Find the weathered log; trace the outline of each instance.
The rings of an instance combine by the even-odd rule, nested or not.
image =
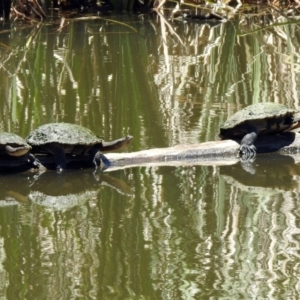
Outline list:
[[[151,149],[128,153],[107,153],[105,155],[111,164],[110,169],[114,168],[127,167],[151,165],[173,165],[196,164],[219,164],[217,163],[225,164],[229,162],[235,162],[239,160],[238,154],[239,144],[232,140],[208,142],[199,144],[181,145],[165,148],[159,148]]]
[[[123,167],[128,167],[150,165],[182,165],[187,164],[210,165],[224,165],[236,163],[239,159],[239,143],[232,140],[225,140],[221,141],[206,142],[193,145],[178,145],[173,147],[152,149],[129,153],[109,153],[105,155],[111,163],[111,169]],[[283,154],[294,154],[300,152],[300,134],[293,132],[285,132],[277,135],[260,136],[256,142],[257,153],[266,153],[275,152]]]

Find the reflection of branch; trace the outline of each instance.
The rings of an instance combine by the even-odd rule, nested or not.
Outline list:
[[[284,25],[296,24],[300,23],[300,20],[294,20],[296,21],[291,21],[278,23],[274,23],[270,25],[264,26],[257,29],[250,31],[245,32],[247,33],[237,33],[237,36],[244,36],[255,33],[256,32],[257,32],[271,28]]]
[[[270,4],[270,10],[275,10],[275,12],[276,12],[281,16],[287,19],[287,20],[294,21],[295,21],[294,15],[293,17],[291,17],[289,16],[284,13],[279,9],[275,7],[276,6]],[[269,13],[273,16],[276,15],[272,12]],[[277,18],[278,20],[278,17]]]
[[[159,1],[155,1],[154,5],[155,7],[157,5],[158,6],[153,9],[157,11],[165,4],[166,0],[157,0]],[[159,2],[158,5],[157,4],[157,2]]]
[[[30,5],[32,10],[42,19],[45,19],[46,17],[46,15],[39,3],[40,2],[36,1],[33,3],[36,5],[37,9],[33,7],[35,6],[31,5]]]
[[[212,7],[207,7],[202,4],[198,3],[193,3],[185,2],[185,0],[168,0],[168,2],[173,2],[177,3],[175,8],[172,13],[173,15],[175,11],[181,11],[181,6],[183,6],[191,8],[196,10],[197,11],[198,9],[203,11],[203,10],[208,12],[212,15],[216,17],[224,20],[228,19],[227,15],[226,13],[226,17],[223,13],[222,16],[218,13],[215,12],[217,11],[227,11],[232,14],[233,12],[237,10],[242,6],[241,1],[242,0],[237,0],[238,4],[235,8],[232,7],[226,4],[229,2],[223,2],[216,4],[206,1],[207,5]],[[159,4],[152,10],[156,11],[158,13],[167,0],[160,0]]]
[[[23,23],[22,24],[21,28],[20,25],[18,28],[14,28],[17,29],[19,32],[19,30],[23,30],[34,27],[37,24],[33,24],[27,25]],[[10,29],[2,30],[1,29],[0,34],[4,34],[13,32],[12,31],[12,28],[8,28]],[[37,20],[36,22],[38,22]]]
[[[67,62],[66,63],[66,59],[64,59],[58,55],[59,54],[54,53],[54,57],[55,57],[62,62],[64,66],[67,70],[70,79],[73,84],[73,88],[76,88],[77,87],[77,83],[73,76],[72,71]],[[61,87],[61,81],[59,85],[59,91]]]
[[[68,19],[66,20],[73,21],[81,21],[92,20],[96,20],[98,19],[114,23],[124,26],[129,28],[136,33],[138,33],[136,29],[133,27],[125,23],[111,19],[108,19],[96,16],[91,16],[87,17],[83,17]]]
[[[157,11],[157,13],[160,17],[160,20],[167,25],[171,33],[171,34],[175,35],[181,44],[186,48],[186,47],[183,42],[179,36],[175,31],[169,22],[168,22],[160,11]]]
[[[10,71],[6,69],[4,65],[14,54],[14,53],[12,50],[11,52],[8,56],[7,59],[6,59],[2,62],[0,62],[0,68],[4,68],[2,69],[5,70],[8,74],[9,76],[13,76],[13,75]]]
[[[24,54],[17,65],[17,67],[12,73],[6,68],[5,68],[4,64],[9,61],[10,58],[15,55],[15,51],[11,51],[10,55],[4,60],[1,62],[0,67],[2,67],[9,75],[10,76],[14,76],[19,70],[23,61],[26,61],[26,56],[28,52],[31,48],[30,47],[34,40],[38,34],[42,27],[40,26],[36,26],[31,34],[25,44],[25,49]]]
[[[37,0],[26,1],[26,4],[22,3],[23,2],[19,0],[15,0],[15,4],[12,8],[17,17],[19,17],[30,20],[30,21],[34,21],[39,22],[35,19],[40,18],[41,20],[46,18],[46,14],[45,13],[40,5]],[[35,17],[30,17],[30,15],[32,15]]]
[[[60,21],[60,25],[58,29],[56,30],[59,32],[61,32],[64,27],[68,25],[68,23],[67,23],[65,18],[63,16]]]

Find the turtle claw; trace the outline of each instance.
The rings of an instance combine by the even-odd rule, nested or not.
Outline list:
[[[240,152],[241,160],[244,162],[251,162],[255,160],[256,154],[256,148],[253,144],[251,145],[242,144],[240,148]]]
[[[255,161],[256,155],[256,148],[253,144],[249,145],[243,144],[245,145],[241,145],[240,150],[241,165],[244,170],[249,173],[253,175],[254,175],[256,171],[254,166],[253,163]]]
[[[60,165],[56,166],[56,171],[58,174],[62,174],[64,169],[60,166],[58,166]]]
[[[43,166],[43,165],[34,155],[30,153],[28,156],[29,158],[28,157],[28,162],[31,163],[34,168],[39,170],[39,172],[45,172],[47,170],[45,166]]]
[[[93,160],[93,164],[94,163],[96,170],[99,166],[101,172],[102,171],[103,171],[109,167],[110,167],[111,164],[109,160],[99,151],[100,152],[97,152]]]

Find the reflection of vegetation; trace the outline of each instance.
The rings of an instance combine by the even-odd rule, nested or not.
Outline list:
[[[140,101],[144,98],[148,99],[149,107],[157,108],[157,101],[155,88],[144,67],[148,63],[147,49],[155,45],[147,45],[147,40],[130,29],[117,22],[112,23],[105,20],[94,23],[73,22],[55,34],[51,27],[29,28],[20,28],[22,34],[12,35],[12,39],[2,43],[1,70],[4,74],[1,88],[7,100],[0,103],[0,109],[4,115],[8,112],[11,117],[0,121],[2,129],[11,130],[11,126],[20,125],[23,136],[27,135],[31,128],[43,123],[55,121],[62,121],[83,124],[108,139],[112,136],[127,134],[133,134],[137,142],[141,132],[140,115],[149,123],[148,129],[157,130],[158,123],[149,125],[153,121],[148,113],[143,112]],[[116,40],[117,32],[125,30],[129,33],[120,35]],[[11,44],[19,44],[13,50],[9,49]],[[128,133],[128,127],[133,131]]]
[[[295,79],[299,72],[299,64],[297,63],[299,38],[292,38],[292,32],[297,28],[295,24],[282,27],[269,27],[268,25],[278,21],[282,22],[285,18],[281,14],[273,15],[258,19],[242,18],[237,22],[233,21],[224,23],[220,23],[215,20],[204,22],[194,22],[184,23],[176,19],[172,23],[172,30],[166,25],[166,20],[172,20],[172,13],[160,15],[161,20],[162,44],[160,48],[160,60],[158,64],[159,71],[155,77],[155,81],[162,92],[160,98],[164,115],[168,116],[171,107],[173,114],[163,120],[166,127],[172,134],[172,145],[181,142],[196,142],[200,139],[196,132],[200,132],[201,140],[215,139],[221,125],[227,116],[232,114],[241,106],[261,101],[279,101],[295,107],[299,106],[297,93],[293,94],[297,89]],[[220,103],[225,113],[220,115]],[[258,26],[262,29],[250,34]],[[289,96],[284,91],[290,90]],[[290,80],[283,79],[286,75]],[[181,36],[179,40],[175,34]],[[285,49],[289,49],[287,53]]]
[[[288,95],[285,91],[297,91],[296,78],[300,68],[298,62],[298,37],[295,24],[272,27],[268,25],[286,20],[281,14],[265,17],[259,23],[250,19],[221,23],[215,20],[203,23],[196,21],[185,23],[176,19],[172,20],[174,16],[170,13],[159,13],[160,23],[146,22],[136,18],[137,23],[126,22],[126,15],[112,23],[109,18],[84,22],[79,18],[77,22],[64,21],[63,26],[56,24],[31,28],[16,24],[9,38],[5,26],[0,37],[0,50],[1,94],[7,100],[0,103],[1,113],[10,117],[0,120],[0,126],[7,131],[13,130],[25,137],[34,126],[53,121],[65,121],[85,125],[108,139],[129,133],[135,135],[135,142],[150,143],[158,146],[199,141],[199,131],[202,140],[214,140],[219,127],[228,114],[232,114],[238,106],[260,101],[260,99],[280,99],[283,103],[294,102],[294,106],[298,106],[297,95],[292,92]],[[212,107],[212,103],[224,103],[226,114],[220,116],[218,106]],[[161,131],[161,125],[165,127],[167,134]],[[157,87],[161,93],[158,101],[157,95]],[[162,139],[157,132],[169,138]],[[153,112],[157,120],[153,122]],[[271,71],[273,78],[269,78]]]

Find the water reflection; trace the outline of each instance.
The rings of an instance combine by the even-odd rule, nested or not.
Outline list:
[[[16,174],[7,176],[3,175],[0,177],[2,184],[1,189],[5,195],[0,201],[1,206],[10,204],[12,205],[26,203],[33,203],[44,206],[63,211],[82,204],[91,199],[97,199],[98,194],[101,190],[101,187],[106,186],[116,190],[123,195],[129,196],[133,196],[131,189],[124,181],[105,174],[94,173],[90,170],[72,170],[59,174],[55,172],[48,171],[41,174],[26,173],[24,174]]]
[[[9,176],[1,176],[0,222],[1,248],[1,277],[0,290],[7,294],[7,282],[18,285],[18,278],[22,278],[30,288],[24,295],[17,289],[13,289],[13,298],[34,298],[39,297],[39,291],[48,295],[52,289],[51,297],[71,299],[74,293],[84,295],[82,288],[85,280],[82,276],[81,271],[86,265],[89,270],[90,281],[97,275],[98,256],[96,248],[100,246],[99,234],[106,218],[102,216],[102,209],[111,216],[109,206],[122,206],[122,201],[128,201],[134,196],[131,189],[122,178],[123,174],[115,174],[115,177],[104,174],[95,177],[91,170],[71,171],[59,175],[55,172],[47,172],[37,177],[33,174],[17,174]],[[88,293],[98,292],[96,288],[91,288]],[[88,260],[92,262],[94,267],[89,266]],[[7,278],[16,278],[12,282]],[[17,265],[16,269],[10,266]],[[24,261],[24,265],[18,262]]]
[[[279,280],[293,285],[293,278],[298,275],[294,267],[299,249],[298,234],[298,206],[297,177],[299,167],[290,157],[271,157],[257,160],[255,176],[245,172],[239,164],[221,167],[197,166],[134,168],[127,173],[115,172],[97,181],[90,169],[68,172],[59,175],[54,172],[46,172],[36,179],[27,176],[1,177],[7,199],[14,199],[18,205],[0,206],[0,230],[3,256],[2,273],[4,277],[19,277],[33,288],[31,296],[39,289],[46,293],[53,289],[56,297],[69,298],[75,293],[82,297],[107,298],[129,295],[129,291],[137,296],[185,298],[216,296],[237,298],[241,293],[253,297],[278,297],[285,293],[274,292]],[[10,267],[23,258],[25,262],[21,270]],[[298,296],[297,286],[289,290]],[[24,274],[40,274],[27,278]],[[127,184],[136,187],[131,190]],[[267,174],[266,169],[273,173]],[[272,182],[277,182],[276,188]]]
[[[220,173],[227,183],[235,186],[245,191],[247,190],[250,192],[259,194],[261,190],[288,191],[295,191],[300,190],[299,180],[300,172],[299,158],[296,157],[298,161],[297,163],[292,156],[276,154],[260,154],[251,166],[252,168],[250,173],[240,162],[234,165],[220,167]]]
[[[255,175],[245,173],[240,166],[221,167],[221,182],[226,187],[231,196],[228,205],[231,213],[224,219],[224,226],[220,237],[223,241],[222,258],[226,270],[223,275],[227,278],[226,285],[232,295],[236,295],[247,290],[248,297],[277,298],[292,296],[297,298],[299,294],[298,286],[294,284],[294,277],[298,273],[293,267],[295,260],[298,261],[299,241],[298,215],[299,199],[299,165],[291,157],[281,156],[265,156],[257,161]],[[283,289],[278,288],[278,283],[283,281],[291,286],[289,293]],[[229,289],[236,281],[243,282],[243,284]],[[235,270],[234,274],[229,270]]]

